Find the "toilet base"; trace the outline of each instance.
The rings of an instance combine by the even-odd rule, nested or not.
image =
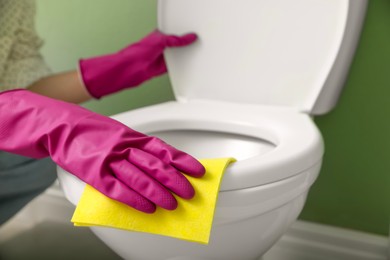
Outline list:
[[[306,192],[280,207],[257,216],[247,219],[229,223],[218,225],[218,219],[216,218],[212,231],[209,245],[203,245],[161,236],[143,233],[132,232],[116,229],[97,227],[91,227],[92,230],[103,242],[124,259],[149,260],[161,259],[162,260],[201,260],[214,259],[235,260],[239,259],[246,260],[257,260],[269,250],[285,232],[286,230],[297,218],[302,209],[306,199],[307,191]]]

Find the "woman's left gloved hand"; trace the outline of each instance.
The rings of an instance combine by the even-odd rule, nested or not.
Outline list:
[[[97,98],[128,88],[135,87],[147,80],[165,73],[167,70],[163,55],[163,51],[168,47],[181,47],[186,46],[192,43],[197,39],[196,35],[191,33],[181,36],[167,35],[156,30],[138,42],[131,45],[116,53],[93,58],[85,59],[80,60],[79,65],[81,77],[84,84],[90,95]]]

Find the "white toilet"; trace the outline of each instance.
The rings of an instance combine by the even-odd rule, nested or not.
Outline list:
[[[282,236],[285,231],[297,218],[304,204],[309,189],[319,174],[323,153],[323,143],[320,133],[310,116],[326,113],[334,106],[344,83],[357,43],[367,4],[365,0],[159,0],[159,27],[163,32],[177,34],[193,31],[199,35],[199,40],[189,47],[167,50],[166,57],[170,77],[177,101],[169,102],[119,114],[114,118],[141,132],[157,136],[176,147],[199,158],[234,157],[238,160],[228,168],[222,182],[209,245],[202,245],[161,236],[101,227],[91,227],[94,233],[120,256],[126,259],[187,259],[217,259],[230,260],[258,259]],[[85,184],[72,175],[59,168],[58,173],[61,186],[68,200],[76,205]]]

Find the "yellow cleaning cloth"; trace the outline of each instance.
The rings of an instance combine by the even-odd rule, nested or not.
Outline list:
[[[145,232],[173,237],[181,239],[204,244],[208,244],[219,189],[222,176],[228,164],[236,160],[232,158],[222,158],[218,159],[210,159],[200,160],[206,169],[206,174],[201,178],[195,178],[186,176],[193,186],[197,195],[191,200],[186,200],[176,196],[178,203],[177,209],[170,211],[159,208],[152,214],[143,213],[119,202],[113,200],[105,196],[90,186],[87,185],[77,206],[71,221],[77,226],[102,226],[111,227],[133,231]]]

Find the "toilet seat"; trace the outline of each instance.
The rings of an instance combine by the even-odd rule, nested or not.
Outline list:
[[[112,117],[138,131],[148,134],[152,134],[162,131],[191,130],[198,131],[209,131],[219,133],[228,133],[250,137],[272,143],[275,147],[266,153],[254,155],[247,159],[239,160],[228,168],[221,185],[221,191],[235,190],[258,186],[279,181],[301,173],[321,161],[323,153],[323,144],[321,135],[317,128],[308,115],[297,111],[290,107],[278,107],[242,104],[216,101],[194,100],[185,103],[173,101],[122,113]]]

